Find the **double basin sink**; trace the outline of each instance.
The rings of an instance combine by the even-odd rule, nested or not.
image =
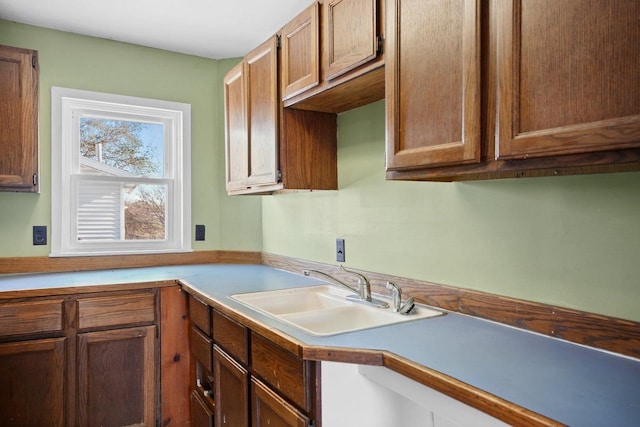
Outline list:
[[[231,298],[255,310],[299,329],[309,334],[317,336],[327,336],[400,323],[442,315],[445,313],[416,304],[412,311],[407,314],[396,313],[390,308],[379,308],[359,303],[348,298],[351,294],[346,290],[330,285],[315,286],[237,294],[231,296]]]

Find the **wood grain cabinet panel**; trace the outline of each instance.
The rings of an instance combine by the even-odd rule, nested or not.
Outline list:
[[[192,296],[189,296],[189,317],[192,325],[193,325],[200,329],[206,336],[211,337],[211,311],[209,306],[203,302]]]
[[[479,0],[446,0],[426,2],[422,0],[387,0],[386,26],[387,48],[385,53],[387,92],[387,135],[386,162],[387,170],[395,170],[475,163],[480,161],[481,134],[480,119],[480,15]]]
[[[202,400],[195,390],[190,394],[191,410],[191,422],[190,427],[214,427],[214,414],[211,410]]]
[[[63,325],[63,299],[56,299],[54,300],[34,300],[22,302],[13,302],[0,304],[0,336],[6,336],[52,332],[58,332],[62,331]]]
[[[79,334],[77,354],[78,360],[78,425],[83,426],[129,426],[133,425],[154,426],[156,402],[155,326],[140,327],[91,332]]]
[[[246,366],[249,361],[249,356],[248,343],[249,331],[245,326],[233,320],[214,309],[213,316],[213,333],[214,341],[228,353]]]
[[[33,192],[39,192],[38,97],[39,77],[38,56],[37,51],[0,45],[0,153],[0,191]]]
[[[307,427],[311,425],[310,419],[295,408],[255,378],[251,378],[251,389],[252,427]]]
[[[615,0],[603,2],[584,0],[562,1],[548,0],[528,1],[500,0],[498,4],[498,56],[499,76],[498,157],[504,159],[549,156],[640,147],[640,3],[636,0]]]
[[[277,62],[278,58],[276,37],[273,37],[245,56],[245,67],[248,102],[249,171],[247,184],[251,186],[260,185],[274,185],[278,183],[278,173],[279,107],[280,103],[277,83],[278,79],[278,69]]]
[[[155,311],[155,293],[138,293],[134,294],[118,295],[99,297],[81,298],[77,300],[78,308],[78,327],[82,329],[154,322],[156,314]]]
[[[313,402],[311,398],[311,391],[309,385],[313,382],[310,377],[311,373],[310,363],[301,359],[270,341],[257,334],[251,333],[251,365],[254,373],[265,380],[302,409],[307,412],[312,409]]]
[[[377,0],[327,0],[322,4],[323,40],[323,78],[329,81],[375,58],[378,52],[378,25]]]
[[[190,350],[192,355],[207,372],[212,372],[212,347],[213,341],[200,332],[197,328],[191,327],[189,338],[190,342]]]
[[[319,84],[320,78],[319,20],[319,4],[315,2],[304,11],[284,26],[281,31],[282,61],[281,77],[282,83],[282,99],[287,99]]]
[[[224,82],[225,138],[226,176],[226,188],[228,192],[246,188],[249,171],[249,147],[247,121],[247,102],[245,82],[245,63],[241,62],[234,67],[225,75]]]
[[[249,427],[249,375],[247,370],[234,360],[228,356],[216,346],[214,346],[214,369],[215,385],[214,394],[216,402],[215,417],[215,425],[219,426],[242,427]]]
[[[252,187],[274,186],[278,184],[279,102],[277,80],[277,44],[274,36],[248,54],[242,62],[228,72],[224,80],[224,90],[226,142],[226,156],[227,174],[226,187],[228,192],[245,191]]]
[[[0,424],[9,427],[13,426],[18,427],[28,426],[33,427],[64,427],[65,405],[65,338],[53,338],[0,344]]]

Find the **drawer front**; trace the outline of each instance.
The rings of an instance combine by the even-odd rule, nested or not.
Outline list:
[[[190,330],[190,349],[191,353],[196,360],[210,373],[212,372],[212,340],[204,335],[196,328],[192,327]]]
[[[78,327],[82,329],[98,327],[145,323],[152,323],[155,319],[155,293],[138,293],[123,295],[94,297],[78,299]]]
[[[57,299],[55,300],[27,301],[28,302],[6,303],[0,304],[0,336],[5,336],[62,331],[63,321],[63,299]]]
[[[306,362],[289,352],[257,334],[252,333],[251,340],[251,363],[254,373],[263,379],[305,411],[309,412],[311,408],[310,376],[311,372],[310,366],[311,362]]]
[[[205,303],[190,295],[189,302],[189,314],[191,323],[199,328],[207,336],[211,337],[211,319],[210,310],[209,306]]]
[[[246,366],[248,363],[248,332],[247,328],[217,311],[213,310],[213,338],[215,342],[227,352]]]

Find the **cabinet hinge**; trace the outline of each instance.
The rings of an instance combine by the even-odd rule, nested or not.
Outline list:
[[[383,51],[383,40],[382,36],[378,36],[377,39],[377,55],[380,55]]]
[[[281,48],[281,35],[277,35],[276,38],[276,48],[279,49]]]
[[[33,55],[32,58],[32,68],[37,68],[37,59],[35,55]]]
[[[36,186],[38,182],[38,179],[37,174],[33,174],[33,186]]]
[[[278,170],[276,175],[277,177],[277,182],[281,182],[282,180],[282,174],[281,170]]]

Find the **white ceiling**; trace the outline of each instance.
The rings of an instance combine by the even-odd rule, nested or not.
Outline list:
[[[312,0],[0,0],[0,19],[125,42],[216,59],[241,57],[272,35],[307,6],[311,4]]]

